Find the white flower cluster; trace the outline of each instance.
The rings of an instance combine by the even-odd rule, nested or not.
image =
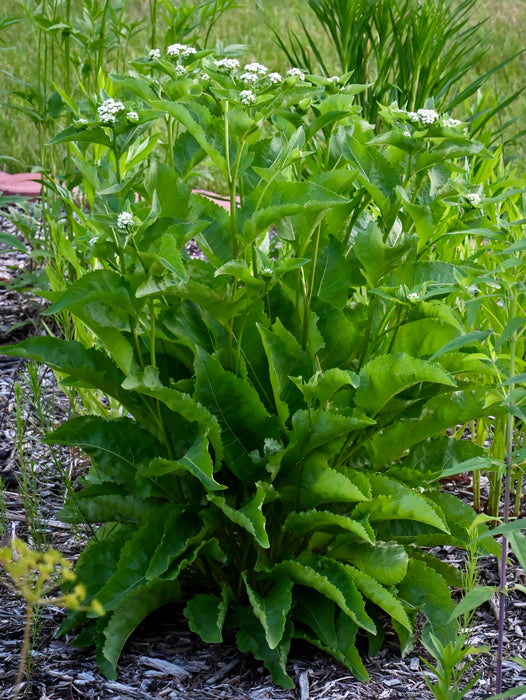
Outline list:
[[[482,198],[480,194],[476,193],[467,193],[465,196],[469,203],[473,206],[477,206],[481,204],[482,202]]]
[[[186,67],[182,65],[177,65],[175,68],[175,73],[179,76],[183,76],[186,72]]]
[[[414,122],[419,122],[425,125],[431,125],[438,121],[440,118],[439,114],[433,109],[426,109],[422,108],[416,112],[408,112],[409,119]]]
[[[100,121],[106,124],[110,124],[115,123],[117,115],[125,109],[124,104],[111,98],[109,98],[100,105],[97,110],[98,117]]]
[[[199,78],[202,80],[207,82],[211,80],[211,78],[209,74],[203,71],[199,74]]]
[[[462,122],[458,120],[452,118],[446,115],[444,115],[441,120],[441,125],[444,127],[449,128],[453,128],[460,125]]]
[[[251,72],[244,72],[240,77],[241,80],[247,85],[252,85],[256,84],[259,80],[259,77],[257,73]]]
[[[280,73],[276,72],[270,72],[267,77],[270,83],[274,85],[283,82],[283,78]]]
[[[134,223],[133,216],[130,212],[123,212],[118,215],[117,220],[117,227],[121,230],[128,232],[132,227]]]
[[[240,65],[238,59],[224,58],[217,61],[215,61],[215,65],[219,70],[227,72],[232,72],[237,70]]]
[[[265,65],[255,62],[244,65],[244,71],[251,73],[255,73],[256,75],[263,76],[267,74],[269,69]]]
[[[255,103],[256,99],[256,97],[253,91],[251,90],[242,90],[240,93],[240,97],[241,103],[248,106]]]
[[[286,72],[287,77],[297,77],[301,80],[305,80],[305,76],[302,70],[298,68],[294,67],[290,69]]]
[[[328,82],[333,83],[338,83],[339,81],[339,76],[335,75],[334,76],[328,77],[327,80]]]
[[[187,58],[196,53],[196,49],[185,44],[175,43],[167,47],[167,56],[180,57]]]
[[[128,122],[133,123],[138,123],[139,119],[139,114],[134,111],[130,111],[126,114],[126,118]]]
[[[161,53],[159,49],[151,49],[149,53],[149,59],[152,60],[156,59],[160,59],[161,55]]]

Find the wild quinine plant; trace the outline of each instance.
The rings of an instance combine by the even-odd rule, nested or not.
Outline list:
[[[443,544],[464,546],[485,529],[469,508],[437,486],[441,474],[485,453],[477,444],[452,439],[446,429],[501,409],[486,403],[487,366],[474,351],[474,343],[452,301],[467,294],[462,280],[476,272],[477,262],[440,258],[445,244],[467,236],[465,217],[473,205],[455,183],[460,173],[467,178],[471,158],[485,153],[460,124],[434,111],[432,104],[413,114],[393,106],[382,109],[383,132],[378,134],[361,117],[354,98],[365,86],[291,70],[284,77],[255,62],[246,65],[177,43],[133,62],[134,74],[116,76],[96,103],[82,105],[74,123],[53,140],[71,143],[79,174],[69,189],[58,185],[75,239],[70,276],[61,291],[43,293],[52,300],[48,314],[70,313],[76,320],[77,341],[42,336],[2,350],[49,364],[70,385],[104,393],[106,408],[68,421],[48,437],[53,443],[81,446],[92,460],[80,489],[60,512],[65,522],[88,522],[95,532],[78,561],[77,577],[107,612],[103,618],[82,610],[71,613],[61,630],[81,629],[77,645],[96,645],[100,669],[112,678],[126,638],[149,613],[171,601],[182,603],[190,628],[208,642],[221,642],[224,628],[237,630],[237,646],[263,661],[278,685],[293,687],[285,666],[292,638],[307,640],[342,661],[360,680],[368,679],[358,649],[379,650],[385,624],[394,626],[404,652],[413,645],[418,612],[426,617],[424,632],[446,646],[456,633],[448,584],[459,584],[459,573],[422,548]],[[85,193],[90,211],[79,205],[73,184]],[[191,258],[186,247],[197,243],[202,256]],[[480,538],[480,546],[493,547],[491,538]]]

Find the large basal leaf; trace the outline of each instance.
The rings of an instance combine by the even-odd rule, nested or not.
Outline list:
[[[355,584],[362,594],[373,602],[387,613],[409,631],[413,631],[413,627],[403,606],[399,599],[390,591],[382,585],[373,577],[364,572],[350,566]]]
[[[207,643],[219,643],[223,641],[222,635],[222,631],[228,608],[228,601],[225,595],[220,598],[212,594],[198,594],[190,599],[183,611],[185,616],[188,620],[190,629],[201,637],[202,640]]]
[[[97,531],[97,539],[91,539],[79,556],[75,568],[75,573],[79,582],[86,588],[86,604],[90,603],[99,591],[107,582],[116,571],[121,551],[128,538],[133,535],[133,529],[129,526],[113,527],[107,532],[103,526]],[[86,611],[71,610],[58,630],[59,635],[69,632],[80,624],[86,621],[87,615]],[[93,640],[88,643],[93,644]]]
[[[63,508],[58,512],[58,516],[62,521],[70,523],[101,523],[108,522],[133,523],[142,519],[152,509],[163,503],[165,499],[148,498],[140,497],[124,492],[122,485],[107,482],[101,485],[89,485],[79,492],[70,497]]]
[[[293,431],[286,455],[286,460],[295,461],[311,452],[323,448],[323,452],[329,457],[335,456],[340,450],[343,440],[352,433],[358,430],[375,424],[374,419],[362,414],[347,415],[333,410],[319,409],[315,411],[300,410],[295,413],[292,420]]]
[[[310,552],[304,551],[294,560],[285,561],[275,565],[268,573],[273,576],[286,576],[298,584],[312,588],[337,604],[345,614],[349,617],[358,625],[373,634],[376,634],[376,627],[366,611],[363,599],[356,586],[350,568],[344,564],[326,557],[321,557]]]
[[[397,543],[391,542],[380,542],[368,544],[350,541],[345,535],[335,538],[330,549],[329,554],[332,558],[347,561],[382,584],[390,586],[396,584],[402,580],[406,574],[409,559],[404,547]]]
[[[326,511],[320,511],[313,509],[306,511],[289,513],[282,527],[286,530],[290,530],[299,537],[320,531],[338,535],[346,533],[343,537],[348,543],[348,548],[351,553],[357,545],[357,540],[374,544],[375,539],[374,530],[364,522],[360,522],[348,516]],[[346,560],[346,556],[336,556],[332,547],[331,556],[336,559],[341,558]]]
[[[351,473],[347,476],[328,466],[326,455],[314,452],[308,455],[306,459],[295,466],[295,470],[276,482],[277,489],[285,502],[293,503],[295,508],[308,509],[324,503],[350,503],[360,501],[368,501],[369,497],[363,490],[363,483],[352,480]]]
[[[155,508],[150,511],[135,532],[126,542],[122,548],[116,570],[110,578],[97,594],[97,599],[106,610],[114,610],[121,601],[133,590],[147,583],[147,572],[150,565],[150,561],[161,541],[167,519],[170,513],[171,506],[165,506],[161,508]]]
[[[30,338],[15,345],[0,347],[0,353],[32,360],[41,363],[46,364],[53,369],[70,377],[81,381],[112,396],[125,405],[132,404],[130,395],[120,388],[125,376],[110,359],[107,355],[100,351],[92,348],[88,349],[78,342],[61,340],[53,337]]]
[[[195,366],[196,380],[195,399],[208,408],[217,418],[221,428],[225,453],[225,460],[229,468],[240,480],[252,482],[256,479],[265,476],[260,467],[255,465],[249,454],[255,449],[262,451],[265,438],[270,437],[278,438],[279,424],[276,418],[268,414],[255,389],[245,380],[224,369],[217,360],[198,348],[196,353]]]
[[[444,644],[454,640],[456,635],[456,624],[452,617],[455,607],[447,585],[441,576],[420,561],[410,560],[406,577],[397,586],[399,597],[415,608],[422,611],[428,620],[424,630],[424,634],[431,632]]]
[[[171,505],[167,516],[164,522],[160,539],[152,554],[149,555],[148,565],[145,571],[145,578],[149,581],[161,576],[171,568],[173,562],[202,542],[206,534],[203,524],[197,516],[190,511]],[[151,539],[157,539],[159,533],[155,533]]]
[[[369,502],[357,505],[353,511],[353,517],[359,518],[366,517],[373,521],[381,520],[413,520],[431,525],[439,530],[449,534],[449,529],[439,508],[431,501],[421,494],[398,482],[382,475],[369,474],[369,479],[373,489],[373,497]]]
[[[374,417],[386,406],[392,398],[411,387],[424,382],[429,382],[449,386],[456,386],[455,380],[438,365],[412,357],[404,353],[392,355],[384,355],[374,358],[363,367],[360,373],[360,385],[356,391],[354,403]]]
[[[201,431],[201,437],[207,436],[214,448],[216,464],[220,464],[223,453],[223,449],[219,427],[216,417],[205,407],[188,394],[163,385],[159,378],[159,371],[155,368],[150,366],[145,368],[140,375],[128,376],[123,383],[123,388],[132,390],[160,401],[172,411],[178,414],[188,422],[195,422],[199,424]],[[205,451],[207,451],[199,437],[190,450],[195,457],[200,457],[201,466],[207,466],[202,472],[206,474],[208,469]],[[200,469],[196,467],[194,475],[200,478]],[[192,466],[188,460],[185,467],[192,471]]]
[[[157,439],[134,421],[128,418],[109,419],[93,416],[81,416],[68,421],[46,436],[47,443],[80,447],[93,459],[93,477],[103,481],[131,482],[136,478],[138,469],[149,462],[154,455],[164,455],[165,449]]]
[[[271,649],[275,649],[283,638],[289,613],[292,605],[292,594],[293,582],[286,578],[278,579],[272,589],[265,595],[259,594],[250,584],[246,572],[242,572],[243,581],[254,613],[260,622],[265,632],[266,641]]]
[[[418,417],[402,417],[394,424],[384,429],[382,433],[374,436],[368,444],[368,450],[373,466],[378,467],[392,462],[403,455],[410,448],[428,438],[443,432],[452,426],[465,423],[477,418],[490,414],[494,415],[499,409],[494,406],[486,406],[487,389],[481,388],[470,388],[432,397],[423,407]]]
[[[143,476],[159,476],[167,474],[179,475],[187,473],[198,479],[206,490],[223,490],[228,488],[214,480],[213,473],[214,466],[208,450],[208,439],[203,435],[198,435],[190,449],[179,460],[172,460],[161,457],[157,457],[151,460],[148,466],[141,472]]]
[[[268,535],[265,528],[266,520],[262,510],[265,501],[269,493],[269,485],[264,483],[258,483],[256,493],[253,498],[240,509],[236,509],[229,505],[223,497],[208,495],[208,500],[221,510],[226,517],[232,522],[242,527],[249,532],[260,546],[266,549],[270,547]]]
[[[268,645],[263,627],[250,609],[244,609],[239,614],[241,618],[236,640],[237,646],[241,652],[250,652],[256,659],[261,660],[272,675],[273,682],[284,688],[290,689],[294,688],[294,684],[286,672],[286,663],[289,651],[293,627],[290,620],[287,624],[281,641],[276,648],[272,649]]]
[[[300,587],[296,587],[294,593],[295,604],[293,616],[295,623],[294,636],[304,640],[332,655],[352,671],[355,676],[363,682],[368,682],[369,678],[355,645],[358,628],[355,622],[342,612],[334,603],[315,591]],[[307,626],[310,630],[303,628],[303,624]]]
[[[178,582],[155,580],[147,584],[137,588],[124,598],[115,609],[104,630],[102,648],[98,649],[97,658],[99,669],[110,679],[115,679],[117,663],[124,645],[129,636],[148,615],[157,609],[180,598],[180,587]]]

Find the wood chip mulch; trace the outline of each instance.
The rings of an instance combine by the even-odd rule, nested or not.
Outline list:
[[[35,621],[29,671],[20,696],[33,700],[108,699],[173,700],[275,700],[427,700],[433,697],[423,681],[422,647],[401,660],[394,634],[387,634],[386,645],[376,657],[364,659],[371,681],[367,685],[356,680],[339,662],[300,642],[292,645],[288,670],[296,685],[295,691],[276,688],[260,663],[236,650],[233,637],[227,637],[222,645],[207,645],[189,631],[179,607],[169,607],[153,615],[140,626],[127,643],[120,662],[118,681],[109,681],[98,672],[93,651],[71,647],[67,637],[54,637],[64,613],[56,608],[42,608]],[[44,367],[32,369],[24,361],[0,355],[0,480],[0,536],[5,543],[14,535],[24,538],[35,546],[54,546],[73,561],[82,547],[83,533],[59,522],[55,516],[65,497],[65,482],[78,476],[86,466],[82,456],[68,449],[45,446],[41,435],[67,418],[71,411],[70,402],[57,385],[53,372]],[[29,295],[16,292],[9,285],[28,263],[23,254],[10,251],[0,244],[0,345],[42,332],[39,324],[40,302]],[[25,611],[23,603],[0,583],[0,700],[12,697],[22,638]],[[526,599],[521,593],[509,595],[506,625],[506,655],[526,658]],[[477,610],[471,641],[474,646],[489,645],[493,652],[496,648],[497,626],[493,607],[489,603]],[[481,700],[492,695],[494,684],[494,656],[488,653],[477,657],[472,670],[481,674],[475,688],[464,696],[469,700]],[[526,671],[509,659],[504,664],[504,686],[507,690],[526,683]],[[479,563],[482,584],[498,585],[497,561],[489,557]],[[524,581],[523,573],[512,564],[507,582]],[[444,547],[441,557],[461,561],[460,552]],[[0,217],[0,230],[14,232],[8,221]],[[17,427],[17,414],[23,437]]]

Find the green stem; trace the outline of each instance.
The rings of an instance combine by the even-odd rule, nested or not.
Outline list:
[[[307,342],[308,334],[310,309],[311,305],[314,287],[316,268],[321,232],[321,220],[318,224],[315,242],[314,255],[312,259],[310,275],[303,313],[302,342],[302,347],[305,351]]]
[[[371,334],[373,317],[376,304],[376,297],[373,297],[369,302],[368,314],[363,344],[361,356],[360,357],[358,371],[360,370],[364,363],[367,357],[368,353],[369,343]]]
[[[20,688],[27,665],[27,660],[29,652],[31,633],[33,614],[33,605],[28,601],[26,611],[24,629],[24,634],[18,669],[13,695],[13,700],[17,700],[20,693]]]
[[[116,172],[117,182],[120,184],[122,181],[121,168],[120,163],[120,159],[118,154],[117,141],[117,137],[114,128],[112,131],[113,135],[112,140],[112,151],[114,156],[116,168]]]

